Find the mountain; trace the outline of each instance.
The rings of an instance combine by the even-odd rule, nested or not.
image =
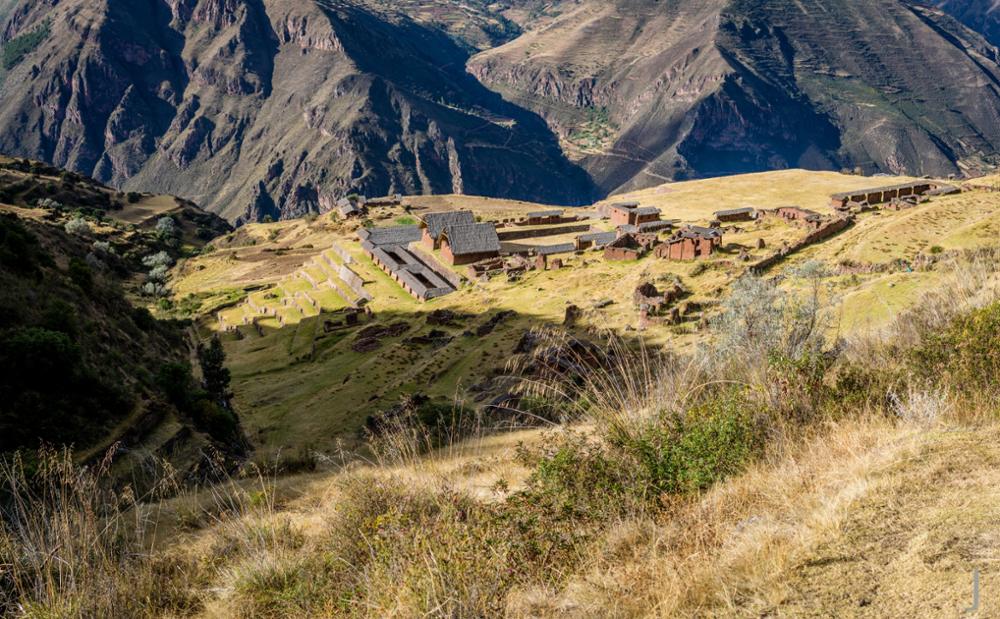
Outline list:
[[[944,10],[900,0],[513,0],[508,2],[385,0],[62,0],[3,0],[3,61],[0,68],[0,150],[53,162],[120,188],[179,194],[240,223],[328,210],[343,195],[464,193],[571,205],[672,180],[793,167],[820,169],[861,168],[865,173],[957,174],[988,169],[1000,148],[1000,69],[996,47],[944,11],[975,25],[993,17],[986,3],[940,0]]]
[[[1000,45],[1000,4],[995,0],[936,0],[932,3],[945,12],[951,15],[970,28],[981,34],[993,45]]]
[[[26,49],[22,58],[9,60],[9,73],[0,93],[0,150],[54,162],[116,186],[183,195],[231,219],[251,220],[320,211],[345,194],[434,193],[461,192],[529,198],[544,202],[580,203],[594,196],[589,177],[566,159],[542,119],[506,102],[474,80],[463,68],[473,44],[429,22],[446,18],[431,11],[428,24],[406,15],[407,3],[379,5],[333,1],[299,2],[288,0],[205,0],[167,3],[114,0],[75,0],[53,3],[22,1],[10,16],[4,34],[5,48]],[[517,27],[493,18],[490,33]]]
[[[536,110],[560,136],[567,148],[606,192],[647,186],[668,179],[727,174],[771,168],[861,168],[868,172],[948,174],[979,165],[994,155],[1000,145],[997,52],[988,43],[941,12],[893,0],[716,0],[709,2],[630,1],[577,3],[545,27],[472,58],[469,70],[483,82],[517,104]]]

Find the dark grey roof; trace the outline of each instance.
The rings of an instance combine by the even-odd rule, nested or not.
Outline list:
[[[921,180],[912,182],[886,186],[856,190],[852,191],[836,193],[831,196],[834,199],[843,199],[858,195],[902,189],[920,186],[935,186],[936,184],[927,180]]]
[[[641,232],[657,231],[670,228],[673,226],[673,222],[669,221],[655,221],[651,222],[646,222],[638,225],[638,230]]]
[[[612,203],[609,207],[616,208],[631,209],[636,208],[640,206],[640,202],[634,201],[630,201],[626,202],[622,202]]]
[[[403,246],[420,240],[422,235],[421,227],[415,226],[404,226],[380,228],[364,228],[358,231],[358,235],[361,240],[370,242],[373,246]]]
[[[743,214],[751,214],[755,212],[755,209],[751,207],[746,207],[742,208],[730,209],[718,211],[713,214],[716,216],[723,216]]]
[[[722,231],[716,228],[709,228],[698,226],[688,226],[686,230],[683,233],[686,237],[691,238],[695,236],[703,238],[721,238],[723,235]]]
[[[624,234],[633,234],[639,232],[639,226],[635,225],[627,224],[622,225],[618,226],[617,230]]]
[[[551,255],[567,253],[573,253],[576,248],[574,243],[564,243],[560,244],[543,246],[536,246],[534,249],[537,254],[546,256]]]
[[[641,207],[636,209],[635,207],[634,212],[639,215],[647,215],[660,214],[662,209],[655,207]]]
[[[583,234],[577,237],[580,241],[587,242],[593,242],[595,245],[600,246],[606,245],[613,242],[617,237],[617,231],[611,231],[609,232],[598,232]]]
[[[432,238],[437,239],[446,228],[453,225],[466,225],[475,223],[475,215],[470,211],[449,211],[447,212],[441,212],[427,213],[422,216],[422,220]]]
[[[461,255],[477,253],[500,252],[500,243],[494,223],[475,223],[462,225],[449,225],[445,232],[451,252],[455,255]]]
[[[563,210],[550,210],[548,211],[539,211],[528,213],[529,218],[561,217],[563,214]]]
[[[338,209],[341,214],[346,216],[348,215],[360,213],[361,209],[349,201],[345,201],[345,203],[338,205]]]

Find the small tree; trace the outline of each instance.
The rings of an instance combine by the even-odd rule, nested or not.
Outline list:
[[[80,217],[76,217],[65,223],[65,229],[67,233],[79,236],[83,236],[90,233],[90,226],[84,218]]]
[[[175,220],[167,215],[157,220],[155,230],[158,237],[162,239],[172,239],[178,237],[178,229]]]
[[[227,409],[231,408],[230,402],[232,395],[230,391],[231,373],[225,366],[226,355],[219,337],[214,335],[207,346],[199,343],[198,350],[198,356],[203,378],[203,385],[208,395],[217,403]]]

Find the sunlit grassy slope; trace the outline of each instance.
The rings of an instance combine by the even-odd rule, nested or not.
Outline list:
[[[531,272],[514,283],[501,276],[487,282],[468,282],[457,293],[426,303],[417,302],[365,257],[354,235],[359,223],[343,223],[327,215],[315,219],[250,225],[213,243],[214,250],[180,264],[172,284],[177,301],[196,299],[204,335],[219,326],[219,314],[227,325],[240,325],[253,314],[244,300],[249,295],[256,305],[274,307],[286,320],[283,329],[276,318],[261,318],[262,338],[252,327],[242,327],[243,339],[226,336],[238,406],[256,443],[269,449],[314,447],[328,452],[341,442],[354,443],[367,415],[393,405],[402,394],[425,393],[446,403],[456,399],[474,409],[503,391],[502,377],[521,336],[530,329],[562,325],[569,305],[583,309],[579,328],[604,328],[620,333],[632,332],[651,342],[686,350],[700,340],[699,328],[731,281],[747,269],[736,257],[744,249],[754,261],[803,236],[804,230],[774,219],[727,230],[724,250],[705,263],[676,263],[648,257],[636,263],[606,262],[600,252],[561,256],[568,266],[560,271]],[[876,328],[935,284],[935,271],[913,272],[899,260],[912,261],[918,254],[990,244],[1000,226],[1000,194],[974,192],[938,199],[909,211],[864,213],[852,229],[787,259],[789,266],[820,259],[829,269],[823,292],[838,304],[837,334]],[[826,213],[831,192],[890,184],[898,180],[795,170],[672,184],[619,197],[661,207],[664,217],[704,225],[716,210],[744,206],[763,208],[794,204]],[[356,330],[324,332],[324,322],[348,301],[325,284],[317,291],[302,276],[336,281],[335,268],[342,260],[329,248],[336,242],[354,257],[354,267],[375,299],[369,304],[379,325],[404,323],[398,335],[384,338],[376,351],[355,352]],[[383,206],[369,213],[370,225],[382,226],[412,223],[421,212],[468,208],[484,219],[514,218],[541,207],[528,203],[460,196],[409,197],[411,212]],[[681,325],[655,325],[641,332],[632,292],[644,281],[669,286],[677,277],[690,292],[691,310]],[[460,315],[451,326],[427,325],[428,313],[444,308]],[[449,337],[438,346],[409,343],[409,338],[441,330]],[[485,335],[475,333],[501,310],[515,312]],[[553,243],[573,237],[557,234],[536,242]],[[317,301],[318,309],[305,304],[303,294]],[[844,265],[861,265],[867,268],[845,270]]]

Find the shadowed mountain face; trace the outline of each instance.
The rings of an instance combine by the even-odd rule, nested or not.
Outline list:
[[[1000,148],[1000,68],[995,47],[944,12],[899,0],[517,0],[500,5],[479,0],[170,0],[0,0],[0,15],[6,13],[0,81],[0,152],[39,158],[89,174],[121,188],[173,193],[192,199],[233,220],[289,217],[326,209],[348,193],[468,193],[568,204],[584,203],[600,195],[677,179],[790,167],[829,169],[860,167],[869,173],[949,174],[986,167]],[[989,2],[941,0],[942,8],[971,24],[989,24]]]
[[[981,34],[993,45],[1000,45],[1000,1],[996,0],[934,0],[931,4],[935,5],[970,28]]]
[[[4,37],[6,47],[44,30],[50,31],[9,72],[0,91],[0,151],[52,161],[121,187],[168,192],[193,199],[232,219],[293,216],[328,208],[335,198],[351,193],[367,194],[464,192],[563,203],[589,201],[595,193],[587,174],[567,161],[543,120],[504,101],[464,72],[469,49],[440,29],[415,22],[402,15],[343,2],[276,0],[69,0],[55,4],[38,0],[21,3],[10,16]]]

